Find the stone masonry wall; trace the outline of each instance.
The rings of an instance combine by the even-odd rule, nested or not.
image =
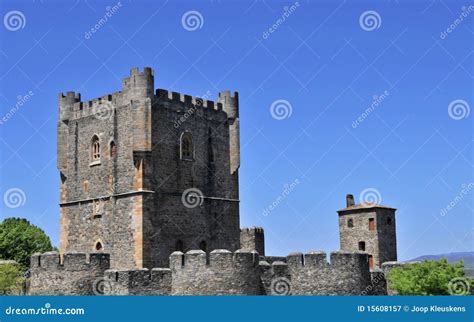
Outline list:
[[[60,263],[59,252],[49,252],[42,254],[36,254],[31,257],[29,286],[28,295],[92,295],[100,293],[99,289],[103,279],[105,271],[110,268],[109,255],[100,253],[90,253],[88,261],[86,253],[68,253],[64,254],[63,263]]]
[[[159,89],[154,104],[152,139],[154,147],[152,157],[154,167],[151,179],[155,195],[153,209],[155,215],[149,218],[153,229],[148,239],[159,251],[152,254],[154,266],[167,266],[170,253],[176,250],[186,251],[192,249],[199,249],[204,244],[206,251],[223,248],[233,251],[239,249],[239,210],[238,191],[234,184],[234,177],[231,173],[228,119],[221,104]],[[180,139],[185,132],[192,135],[194,150],[193,158],[183,160],[180,156]],[[182,197],[189,188],[199,192],[202,198],[200,203],[184,205]],[[177,249],[177,243],[183,244],[183,249]]]
[[[33,256],[31,260],[31,273],[29,295],[198,295],[386,295],[384,272],[369,272],[366,253],[331,252],[331,263],[327,263],[325,252],[295,253],[286,256],[287,263],[277,260],[272,263],[259,259],[258,253],[240,250],[233,252],[226,250],[215,250],[208,254],[200,250],[192,250],[185,253],[175,251],[170,257],[170,268],[164,268],[125,270],[109,269],[109,259],[107,254],[90,254],[90,261],[86,261],[86,254],[75,253],[64,255],[64,264],[59,264],[59,253],[53,252]]]
[[[257,295],[261,294],[260,270],[258,263],[258,254],[255,252],[245,252],[239,250],[233,253],[227,250],[215,250],[210,253],[207,261],[205,252],[198,250],[193,250],[184,254],[180,252],[175,252],[171,255],[170,260],[172,275],[172,295]]]
[[[360,251],[359,246],[359,242],[365,242],[365,250],[368,254],[373,256],[374,264],[374,268],[381,268],[382,263],[389,261],[393,261],[397,260],[396,237],[395,209],[378,207],[367,208],[339,211],[340,250],[351,252]],[[369,230],[369,218],[374,219],[375,230]],[[353,226],[349,227],[348,222],[351,218]]]
[[[287,295],[291,295],[292,287],[291,280],[291,276],[288,267],[287,263],[280,261],[275,261],[271,264],[266,261],[260,261],[261,276],[262,288],[262,294],[267,295],[276,295],[280,296]]]
[[[250,251],[254,250],[257,251],[260,256],[265,256],[264,233],[263,228],[259,227],[252,227],[248,228],[240,228],[240,248],[246,250]]]
[[[367,253],[332,252],[330,256],[331,262],[326,262],[326,253],[322,252],[311,252],[306,254],[298,253],[293,253],[288,256],[288,267],[291,278],[291,294],[296,295],[359,295],[371,284],[371,278],[367,260]]]
[[[104,295],[167,295],[171,294],[171,270],[167,268],[154,268],[151,270],[145,269],[124,271],[114,270],[108,270],[105,272],[104,285]]]

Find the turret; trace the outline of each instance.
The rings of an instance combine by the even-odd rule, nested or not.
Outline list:
[[[148,98],[152,98],[154,95],[154,73],[153,69],[149,67],[145,67],[142,73],[140,73],[138,68],[131,68],[130,77],[123,79],[122,84],[123,100],[127,103],[132,100],[142,100]]]
[[[67,122],[72,115],[75,103],[80,101],[81,98],[80,93],[76,93],[72,91],[68,91],[65,96],[62,92],[59,95],[59,120],[65,122]]]
[[[222,104],[224,110],[227,114],[228,119],[229,123],[230,147],[230,166],[231,174],[236,174],[240,166],[240,128],[239,109],[239,105],[238,92],[234,92],[234,96],[230,95],[230,91],[224,91],[219,93],[218,102]]]
[[[68,126],[69,119],[74,116],[74,104],[80,102],[81,98],[80,93],[76,93],[72,91],[68,91],[65,96],[62,92],[59,95],[59,109],[57,133],[58,137],[57,144],[57,166],[61,173],[65,171],[67,166],[68,134],[69,129]]]
[[[396,228],[395,221],[395,213],[396,209],[378,204],[366,202],[366,203],[355,204],[353,195],[346,195],[346,208],[338,210],[339,218],[340,246],[342,251],[354,252],[359,251],[366,252],[368,255],[369,268],[373,269],[379,269],[384,262],[397,260]]]

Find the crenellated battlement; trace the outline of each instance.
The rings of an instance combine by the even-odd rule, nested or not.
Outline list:
[[[73,91],[69,91],[65,93],[59,93],[59,98],[60,102],[71,102],[75,103],[76,102],[80,102],[81,98],[81,94],[80,93],[76,93]]]
[[[130,75],[122,80],[122,89],[123,90],[88,100],[81,101],[81,94],[73,92],[59,93],[60,120],[64,121],[81,118],[100,113],[110,114],[109,110],[130,104],[133,100],[140,101],[150,99],[153,104],[157,101],[157,106],[161,106],[173,108],[191,107],[198,108],[203,108],[202,111],[216,111],[220,112],[225,111],[229,116],[229,118],[235,118],[238,113],[238,93],[234,92],[233,96],[229,91],[224,91],[220,93],[217,101],[210,100],[204,97],[199,97],[161,89],[154,90],[154,72],[152,68],[146,67],[141,71],[137,67],[130,69]],[[105,113],[102,109],[106,109]]]
[[[299,295],[359,295],[370,285],[371,279],[367,254],[362,252],[331,252],[329,264],[326,259],[326,252],[314,251],[306,254],[298,253],[292,253],[287,258],[288,267],[291,278],[292,294]]]
[[[31,257],[30,264],[30,279],[29,294],[32,295],[92,295],[96,293],[96,287],[99,280],[102,279],[105,271],[110,268],[110,258],[109,254],[99,253],[92,253],[88,255],[84,253],[64,253],[62,262],[58,252],[48,252],[43,254],[35,254]]]
[[[258,252],[261,256],[265,256],[264,233],[264,229],[261,227],[247,227],[240,229],[240,247],[245,250],[250,251],[254,250]]]
[[[154,70],[150,67],[144,67],[143,71],[141,73],[138,67],[132,67],[130,71],[130,76],[146,76],[146,77],[150,76],[154,76]]]
[[[155,97],[156,97],[157,101],[162,103],[164,102],[171,103],[177,103],[180,105],[199,107],[205,108],[210,110],[223,111],[223,107],[222,103],[211,100],[205,99],[203,98],[166,90],[167,89],[157,89]]]
[[[363,265],[367,263],[367,254],[364,252],[348,252],[338,251],[330,253],[330,262],[327,261],[327,254],[323,251],[312,251],[305,254],[299,252],[288,254],[287,259],[288,265],[294,269],[310,269],[316,267],[326,267],[330,268],[343,267],[350,266],[355,264],[359,265]]]
[[[96,107],[102,104],[106,104],[110,103],[115,104],[121,99],[122,93],[120,92],[116,92],[114,93],[95,98],[87,101],[83,101],[79,102],[78,106],[77,106],[79,110],[83,110],[87,108],[91,108]]]
[[[254,227],[249,227],[241,228],[241,232],[258,233],[264,233],[264,229],[262,227],[258,227],[252,226]]]
[[[170,265],[172,273],[172,294],[179,295],[257,295],[261,293],[260,282],[259,258],[258,253],[238,250],[233,253],[227,250],[219,249],[211,252],[208,259],[205,252],[198,250],[191,250],[184,254],[180,252],[175,252],[170,255]]]
[[[169,295],[171,292],[171,270],[168,268],[154,268],[150,270],[145,268],[146,269],[130,270],[106,270],[104,277],[105,284],[104,293],[107,295]]]
[[[41,254],[37,253],[32,255],[30,262],[30,269],[55,269],[59,270],[72,271],[88,269],[107,269],[109,266],[109,254],[99,253],[93,253],[89,254],[83,253],[64,253],[62,261],[58,252],[54,251]]]
[[[177,251],[170,255],[170,268],[136,269],[129,270],[109,269],[109,254],[95,253],[88,255],[84,253],[65,253],[62,262],[57,252],[32,255],[31,262],[30,294],[111,295],[348,295],[385,294],[385,274],[381,271],[374,275],[369,271],[366,252],[331,252],[329,263],[326,259],[326,252],[314,251],[306,253],[292,253],[282,260],[275,260],[271,264],[265,260],[259,260],[259,254],[254,251],[238,250],[234,252],[224,249],[218,249],[209,253],[199,250],[191,250],[185,253]]]
[[[249,267],[253,268],[258,266],[259,260],[259,256],[257,252],[253,251],[250,252],[242,250],[238,250],[234,252],[223,249],[218,249],[211,252],[207,255],[203,250],[191,250],[185,253],[180,252],[178,251],[171,254],[170,259],[170,265],[171,269],[184,269],[209,268],[217,270],[230,268],[231,267],[239,267],[244,268]]]

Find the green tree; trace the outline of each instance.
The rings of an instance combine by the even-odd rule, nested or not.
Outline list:
[[[0,264],[0,294],[6,295],[4,294],[16,293],[15,290],[20,290],[22,286],[22,283],[24,279],[22,275],[22,270],[19,264],[15,263],[6,263],[4,264]]]
[[[388,277],[390,288],[396,291],[401,295],[468,295],[471,283],[469,279],[465,277],[465,273],[463,269],[464,265],[463,261],[451,264],[446,259],[442,259],[437,261],[424,261],[419,263],[415,263],[393,268],[389,273]]]
[[[26,219],[16,218],[6,218],[0,225],[0,259],[7,260],[13,260],[20,264],[22,269],[29,267],[29,260],[31,255],[36,252],[44,252],[53,250],[50,239],[41,229],[36,226],[29,223]]]

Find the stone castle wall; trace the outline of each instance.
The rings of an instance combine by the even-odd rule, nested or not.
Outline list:
[[[206,253],[200,250],[192,250],[185,253],[175,252],[170,255],[170,268],[138,269],[127,270],[109,269],[109,256],[105,254],[91,254],[88,262],[86,254],[74,253],[64,255],[64,263],[60,264],[58,252],[52,252],[33,256],[31,260],[31,273],[29,291],[30,295],[153,295],[382,295],[387,294],[385,286],[385,274],[381,271],[369,272],[366,253],[332,252],[331,263],[327,263],[325,252],[293,253],[285,258],[286,262],[278,260],[268,263],[254,251],[238,250],[234,252],[221,249]]]
[[[205,252],[198,250],[194,250],[186,253],[176,252],[170,256],[170,261],[172,273],[172,295],[256,295],[261,294],[259,262],[259,258],[257,252],[248,252],[239,250],[233,253],[227,250],[215,250],[210,253],[208,260]]]
[[[240,228],[240,248],[246,250],[254,250],[258,252],[260,256],[265,256],[264,232],[263,228],[259,227],[251,227],[247,228]]]
[[[311,252],[306,254],[296,253],[288,255],[288,271],[291,276],[292,294],[295,295],[360,295],[371,282],[371,278],[366,253],[332,252],[330,256],[330,264],[326,259],[326,253],[322,252]]]
[[[105,272],[110,266],[109,255],[101,253],[91,253],[88,259],[86,253],[72,253],[64,254],[63,263],[61,263],[59,253],[55,252],[49,252],[42,254],[36,254],[31,257],[30,274],[28,290],[28,295],[91,295],[98,294]]]
[[[123,271],[115,270],[108,270],[105,272],[104,283],[104,295],[171,295],[171,270],[166,268],[155,268],[151,270],[145,269]]]

